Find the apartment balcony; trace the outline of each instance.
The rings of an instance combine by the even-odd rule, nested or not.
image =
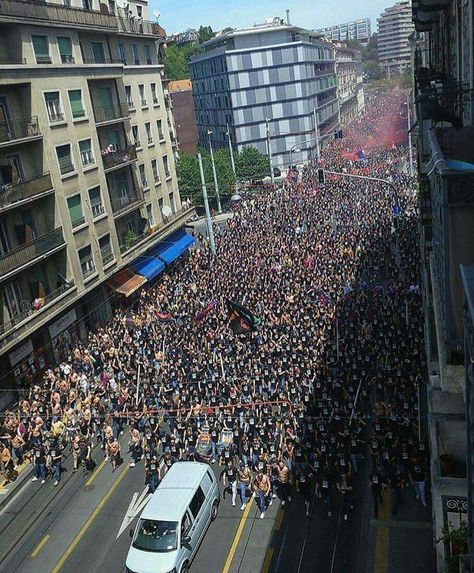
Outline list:
[[[118,104],[114,104],[107,106],[94,106],[94,114],[95,120],[97,125],[102,124],[106,124],[120,120],[130,117],[129,108],[127,103],[120,103]]]
[[[12,250],[0,257],[0,280],[5,280],[10,275],[19,271],[40,259],[46,257],[65,245],[62,228],[57,228],[52,231],[36,238],[31,242],[22,245]]]
[[[135,145],[129,145],[123,148],[117,148],[113,151],[107,152],[102,153],[102,158],[105,172],[122,167],[131,163],[132,162],[137,160],[137,153]]]
[[[42,137],[38,124],[38,117],[34,117],[19,119],[10,119],[0,122],[0,147],[5,147],[9,145],[35,140]]]
[[[124,65],[125,63],[119,58],[114,58],[106,56],[105,56],[99,60],[95,58],[85,57],[83,57],[83,62],[84,64],[93,65]]]
[[[144,198],[142,190],[138,189],[139,190],[131,190],[118,196],[112,195],[111,198],[111,202],[113,213],[115,217],[122,216],[135,209],[144,203]]]
[[[0,212],[19,206],[23,205],[28,202],[35,200],[54,192],[52,181],[49,172],[23,181],[12,183],[4,186],[0,185]]]
[[[87,29],[117,30],[117,20],[114,15],[97,11],[84,9],[38,1],[8,0],[2,0],[0,4],[0,21],[7,21],[17,24],[22,20],[34,23],[38,22],[55,23],[66,25],[71,25]]]
[[[120,33],[137,35],[135,34],[141,34],[151,36],[158,38],[166,39],[166,35],[165,31],[158,23],[137,18],[129,19],[131,18],[119,16],[117,19],[118,21],[118,28]]]

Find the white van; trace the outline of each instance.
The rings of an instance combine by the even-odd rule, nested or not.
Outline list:
[[[126,560],[126,573],[187,573],[191,562],[211,521],[216,518],[220,499],[219,489],[215,475],[209,465],[197,462],[178,462],[172,465],[143,511],[134,530],[129,531],[132,541]]]

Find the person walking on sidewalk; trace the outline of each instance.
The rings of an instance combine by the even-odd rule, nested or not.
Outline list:
[[[264,473],[262,468],[259,468],[257,475],[254,482],[254,490],[256,494],[256,500],[260,513],[260,519],[263,519],[265,516],[266,502],[266,497],[270,494],[271,490],[271,485],[268,476]]]
[[[409,476],[410,480],[415,490],[417,500],[421,499],[421,501],[424,507],[427,505],[425,491],[426,473],[424,469],[423,465],[417,457],[413,462]]]
[[[45,484],[47,470],[46,467],[46,452],[43,443],[39,440],[34,440],[32,447],[32,451],[34,463],[34,476],[32,479],[33,482],[41,479],[41,484]]]

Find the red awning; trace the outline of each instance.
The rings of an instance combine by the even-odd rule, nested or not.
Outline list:
[[[140,287],[147,282],[147,279],[141,275],[135,273],[130,269],[124,269],[116,274],[107,281],[108,286],[117,292],[128,297]]]

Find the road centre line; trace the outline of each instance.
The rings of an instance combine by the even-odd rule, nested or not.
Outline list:
[[[274,548],[269,548],[266,553],[264,561],[262,568],[261,573],[268,573],[271,563],[274,551]]]
[[[74,550],[90,526],[113,493],[129,470],[128,464],[117,479],[112,485],[83,526],[75,538],[52,571],[51,573],[58,573]]]
[[[228,573],[230,569],[234,556],[236,551],[246,523],[248,516],[253,504],[251,499],[248,503],[241,517],[239,525],[232,544],[228,554],[223,568],[222,573]]]
[[[85,485],[86,486],[90,486],[97,476],[101,470],[102,470],[106,463],[106,462],[105,458],[93,472],[87,481]]]
[[[279,531],[281,527],[283,520],[284,515],[284,511],[281,507],[278,511],[278,513],[275,520],[274,529],[275,531]]]
[[[387,573],[388,569],[389,539],[389,527],[378,525],[376,531],[375,563],[375,573]],[[389,517],[391,505],[391,491],[387,489],[383,505],[379,503],[379,519],[382,521],[387,521]]]
[[[51,536],[48,534],[44,536],[37,545],[33,552],[32,552],[30,556],[33,560],[36,557],[43,547],[47,542]]]

